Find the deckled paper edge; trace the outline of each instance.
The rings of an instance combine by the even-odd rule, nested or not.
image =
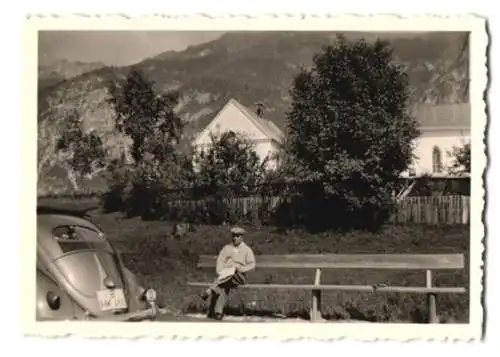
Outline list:
[[[458,341],[467,342],[482,339],[484,325],[483,272],[486,207],[487,141],[487,106],[486,97],[488,81],[487,71],[489,42],[486,19],[472,14],[447,16],[428,14],[405,16],[394,14],[363,15],[359,14],[332,15],[324,14],[265,14],[261,16],[247,15],[213,15],[201,14],[175,15],[153,14],[141,16],[131,16],[124,14],[29,14],[24,22],[22,42],[24,67],[23,80],[23,167],[23,191],[21,197],[23,220],[23,234],[21,238],[21,285],[23,300],[20,305],[21,326],[26,335],[57,338],[73,335],[95,338],[169,338],[175,340],[219,340],[225,338],[241,339],[316,340],[328,341],[348,339],[362,341],[380,341],[385,340],[409,342],[418,340],[435,341]],[[472,123],[471,223],[470,266],[470,324],[419,324],[327,323],[323,324],[303,323],[279,323],[279,328],[273,323],[233,323],[225,324],[177,322],[133,323],[36,322],[33,303],[35,299],[35,221],[36,192],[37,104],[37,30],[71,30],[213,30],[295,30],[364,31],[470,31],[470,88]]]

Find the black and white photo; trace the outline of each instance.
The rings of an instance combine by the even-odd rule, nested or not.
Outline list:
[[[446,336],[479,336],[482,322],[481,283],[483,224],[483,173],[486,163],[483,138],[486,119],[484,108],[486,34],[483,21],[474,17],[437,20],[401,19],[378,19],[371,17],[364,24],[332,19],[330,26],[290,19],[280,30],[265,28],[277,19],[262,20],[261,29],[238,27],[205,27],[194,20],[191,30],[164,29],[157,18],[158,28],[141,28],[141,20],[128,30],[106,26],[89,29],[80,18],[81,28],[57,28],[33,19],[30,28],[37,100],[32,99],[29,122],[37,123],[36,223],[31,244],[36,253],[29,282],[34,316],[29,317],[38,330],[55,322],[78,326],[94,322],[111,323],[130,332],[149,322],[175,330],[195,334],[203,336],[231,331],[231,322],[252,334],[288,334],[279,325],[294,326],[293,335],[327,334],[333,336],[403,336]]]

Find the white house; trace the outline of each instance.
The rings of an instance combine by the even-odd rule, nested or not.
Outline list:
[[[448,167],[452,164],[453,159],[450,155],[454,147],[461,147],[466,143],[470,143],[470,132],[471,128],[470,113],[470,103],[460,103],[458,104],[449,104],[437,105],[425,104],[420,106],[417,111],[417,119],[421,135],[415,140],[415,149],[414,153],[416,157],[410,170],[402,175],[404,176],[429,174],[433,176],[446,176]]]
[[[419,128],[421,134],[415,141],[415,149],[414,153],[416,157],[409,171],[402,173],[402,177],[427,174],[434,176],[447,176],[447,169],[451,164],[453,159],[450,155],[454,147],[460,147],[469,142],[471,126],[470,115],[470,103],[460,103],[458,104],[423,104],[418,107],[416,115]],[[211,134],[217,136],[229,130],[243,135],[254,144],[254,148],[261,160],[271,157],[279,150],[284,138],[284,133],[271,121],[260,117],[254,112],[234,99],[230,99],[201,133],[192,142],[193,146],[198,152],[211,145]],[[276,168],[279,163],[275,160],[269,160],[268,168]]]
[[[262,163],[267,157],[269,161],[267,165],[268,169],[275,169],[279,164],[273,154],[277,152],[281,146],[284,138],[284,133],[270,120],[260,117],[253,111],[243,105],[234,99],[230,99],[207,126],[204,130],[199,133],[192,143],[197,153],[211,145],[211,135],[219,136],[221,134],[228,131],[232,131],[243,136],[254,145],[254,148]]]

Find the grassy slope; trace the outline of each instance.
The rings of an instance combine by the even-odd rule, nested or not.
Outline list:
[[[115,215],[96,215],[94,220],[105,230],[109,237],[124,254],[125,261],[144,283],[157,289],[168,305],[175,309],[187,312],[203,311],[205,306],[197,296],[200,290],[186,286],[186,281],[207,281],[213,279],[214,273],[209,269],[199,270],[194,267],[199,254],[217,254],[221,247],[229,241],[226,227],[201,226],[178,241],[170,235],[173,226],[167,222],[146,222],[136,219],[121,219]],[[270,228],[249,228],[248,243],[257,254],[326,253],[352,254],[357,253],[464,253],[468,262],[469,240],[469,227],[389,226],[378,234],[355,232],[344,234],[332,233],[313,235],[298,231],[279,233]],[[323,295],[323,310],[329,319],[360,319],[376,321],[409,321],[424,322],[427,312],[425,296],[417,294],[384,294],[336,292],[328,292]],[[310,304],[310,292],[269,290],[263,291],[250,289],[237,291],[231,295],[228,308],[230,313],[237,314],[242,312],[260,314],[268,312],[281,313],[292,316],[307,316]],[[331,270],[322,272],[322,283],[363,284],[386,283],[419,286],[425,285],[425,271]],[[438,295],[438,313],[442,320],[466,322],[468,318],[468,294]],[[314,272],[310,270],[278,271],[257,269],[251,277],[251,282],[274,283],[312,283]],[[468,268],[461,272],[439,272],[435,274],[435,283],[444,286],[468,286]],[[249,306],[253,301],[254,305],[250,311]],[[91,206],[91,202],[83,205]]]

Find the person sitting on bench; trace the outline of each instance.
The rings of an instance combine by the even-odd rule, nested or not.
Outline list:
[[[220,252],[217,259],[216,268],[217,277],[211,284],[208,289],[201,294],[202,299],[206,300],[211,297],[208,316],[213,317],[218,320],[222,319],[224,307],[230,290],[246,283],[247,278],[246,273],[254,269],[256,265],[254,254],[252,250],[243,240],[245,230],[239,227],[235,227],[231,229],[232,237],[232,243],[225,245]]]

